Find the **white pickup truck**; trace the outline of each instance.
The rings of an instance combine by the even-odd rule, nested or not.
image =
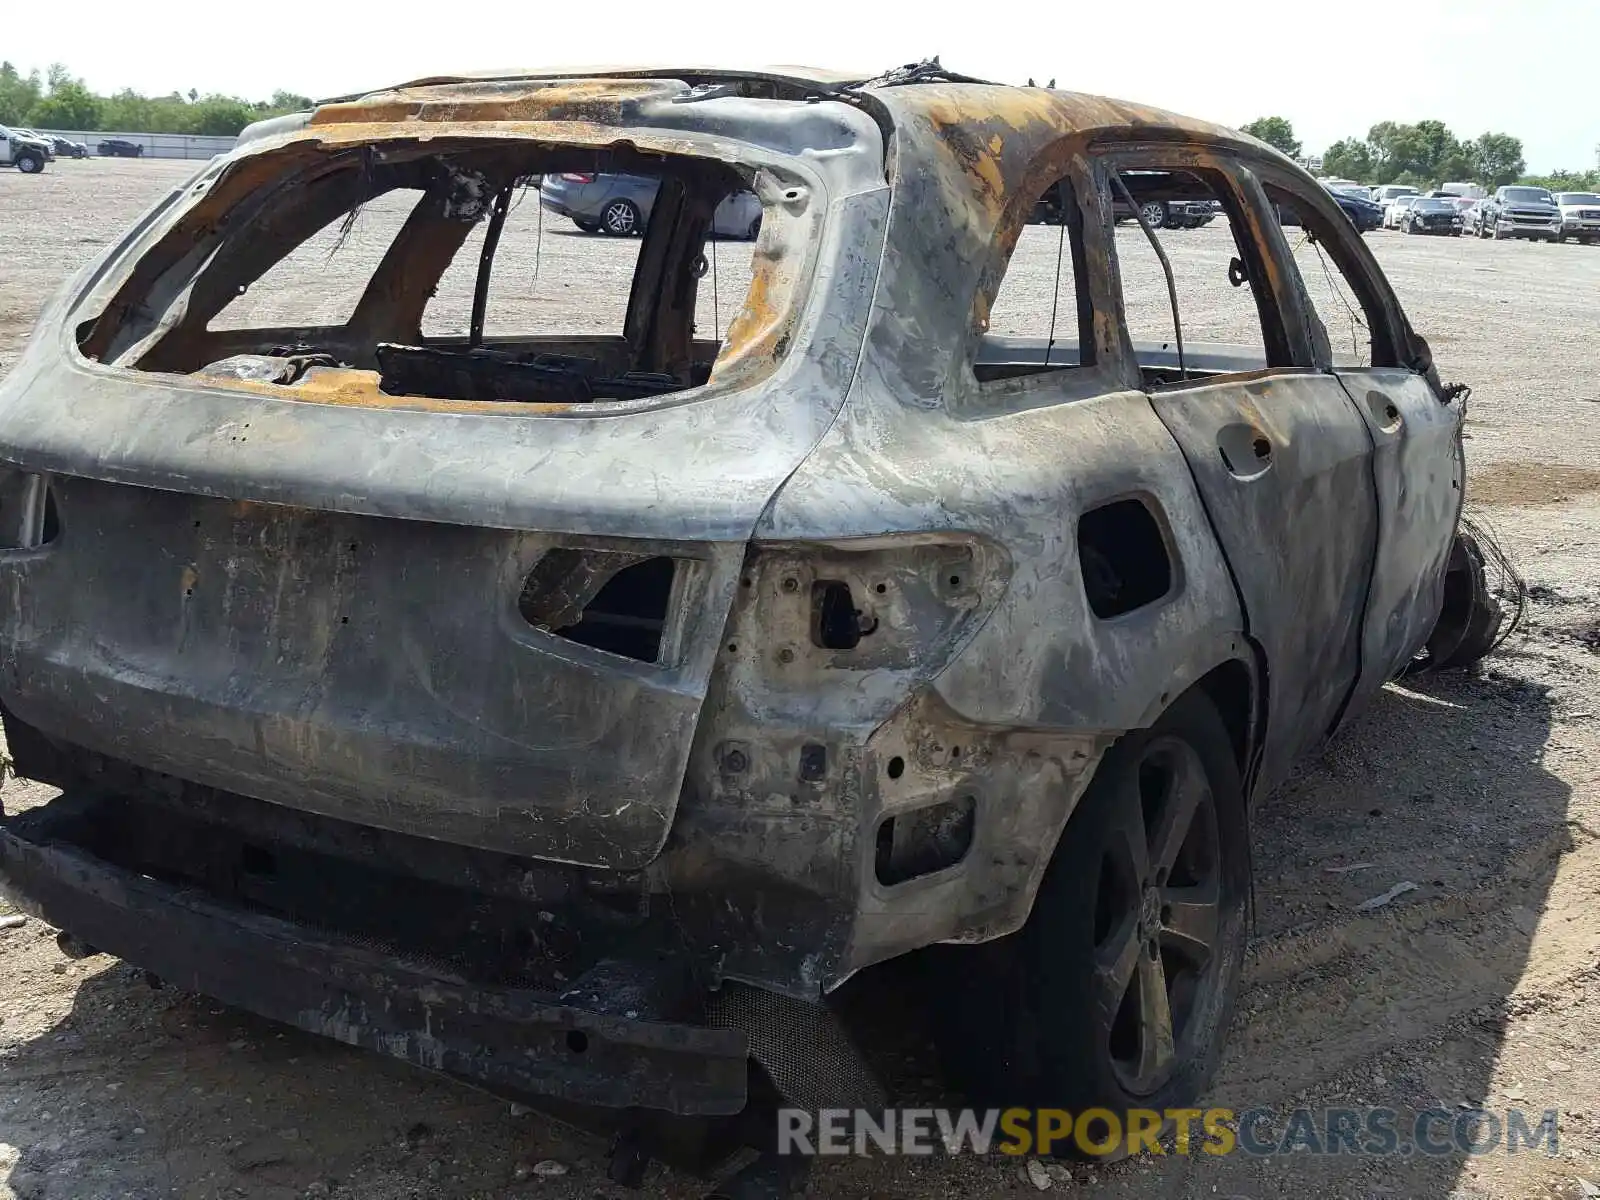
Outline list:
[[[1586,243],[1600,242],[1600,196],[1593,192],[1561,192],[1555,194],[1554,198],[1560,211],[1561,227],[1557,240],[1564,241],[1571,239]]]
[[[38,173],[44,170],[45,164],[51,156],[49,147],[42,141],[5,126],[0,126],[0,166],[14,166],[23,173]]]

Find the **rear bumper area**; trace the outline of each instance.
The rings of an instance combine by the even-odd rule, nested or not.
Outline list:
[[[743,556],[742,544],[579,538],[237,502],[57,475],[48,484],[44,505],[59,513],[59,530],[27,550],[0,549],[0,585],[10,599],[0,612],[0,695],[8,709],[55,738],[208,785],[335,817],[467,846],[613,869],[639,869],[657,857],[670,829],[696,724]]]
[[[0,823],[0,888],[20,906],[83,940],[175,983],[271,1019],[507,1092],[607,1107],[640,1106],[684,1115],[737,1113],[746,1103],[748,1045],[744,1032],[648,1018],[648,996],[659,995],[661,959],[600,960],[558,991],[474,983],[444,969],[224,899],[186,882],[167,882],[100,857],[75,837],[94,801],[70,796]]]

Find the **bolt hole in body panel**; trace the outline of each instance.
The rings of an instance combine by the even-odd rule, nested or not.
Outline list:
[[[812,590],[812,642],[820,648],[840,650],[854,650],[863,638],[877,630],[877,619],[857,606],[848,583],[836,580],[823,580],[815,583]]]
[[[1378,390],[1368,390],[1365,397],[1375,424],[1386,433],[1396,431],[1402,423],[1399,409],[1389,396]]]
[[[1264,474],[1271,466],[1272,443],[1254,426],[1243,423],[1225,425],[1217,434],[1217,447],[1226,469],[1240,480],[1251,480]]]
[[[1078,549],[1084,587],[1090,609],[1100,619],[1114,618],[1159,600],[1173,589],[1173,567],[1159,522],[1143,501],[1129,497],[1083,513],[1078,522]]]
[[[270,876],[277,874],[277,864],[271,852],[255,844],[245,844],[240,848],[239,861],[240,869],[248,874]]]

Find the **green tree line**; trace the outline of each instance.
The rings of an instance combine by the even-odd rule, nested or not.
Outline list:
[[[127,88],[112,95],[97,95],[59,63],[51,67],[42,81],[37,70],[23,76],[11,62],[0,62],[0,124],[65,130],[142,132],[234,136],[250,123],[263,118],[310,108],[312,100],[280,89],[269,100],[255,101],[217,94],[202,95],[193,89],[161,96],[147,96]]]
[[[1424,120],[1411,124],[1383,121],[1371,127],[1364,138],[1348,137],[1336,142],[1322,154],[1322,170],[1326,175],[1351,179],[1370,185],[1396,183],[1425,188],[1445,182],[1476,182],[1490,189],[1520,181],[1557,190],[1600,190],[1600,148],[1597,148],[1597,169],[1589,171],[1560,170],[1545,176],[1527,175],[1521,140],[1506,133],[1486,132],[1473,139],[1460,139],[1440,120]],[[1262,117],[1243,126],[1243,130],[1297,159],[1303,153],[1289,120],[1280,116]]]
[[[111,95],[96,94],[61,64],[52,65],[42,80],[37,70],[23,76],[10,61],[0,62],[0,124],[89,131],[125,131],[233,136],[255,120],[310,108],[311,99],[279,89],[267,100],[254,101],[218,94],[200,95],[195,89],[151,97],[127,88]],[[1348,137],[1336,142],[1322,154],[1323,172],[1369,184],[1401,183],[1424,188],[1444,181],[1475,181],[1491,188],[1518,181],[1564,190],[1600,190],[1600,151],[1597,147],[1597,169],[1588,171],[1559,170],[1544,176],[1527,176],[1521,140],[1505,133],[1486,132],[1473,139],[1459,139],[1442,121],[1425,120],[1410,124],[1383,121],[1371,127],[1364,138]],[[1243,130],[1298,159],[1303,149],[1288,118],[1267,115],[1243,125]]]

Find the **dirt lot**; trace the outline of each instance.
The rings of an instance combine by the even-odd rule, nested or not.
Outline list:
[[[1364,1105],[1559,1109],[1560,1152],[1435,1158],[1148,1158],[1096,1169],[1051,1166],[1052,1191],[1109,1197],[1579,1197],[1600,1181],[1600,368],[1600,249],[1378,234],[1368,238],[1449,378],[1473,384],[1468,443],[1471,499],[1521,565],[1534,594],[1525,626],[1481,672],[1397,686],[1259,810],[1255,841],[1258,923],[1229,1055],[1208,1101],[1227,1106]],[[605,1180],[604,1144],[450,1083],[225,1009],[203,998],[149,987],[139,972],[111,960],[66,961],[47,930],[35,922],[0,932],[0,1198],[534,1196],[570,1199],[627,1195]],[[42,301],[184,173],[183,164],[120,160],[56,164],[40,178],[0,172],[0,374],[12,366]],[[557,321],[605,316],[603,282],[625,268],[635,247],[531,226],[532,204],[516,214],[506,237],[514,252],[496,296]],[[824,1198],[1030,1194],[1013,1161],[829,1161],[813,1175],[808,1194]],[[1231,251],[1223,224],[1166,238],[1180,278],[1223,270]],[[1011,285],[1048,293],[1055,264],[1055,232],[1028,230]],[[335,287],[324,257],[303,262],[285,304],[324,304]],[[745,250],[730,242],[719,249],[720,323],[737,303]],[[693,1197],[699,1184],[656,1168],[646,1185],[652,1194]],[[920,1084],[933,1070],[924,1050],[912,1045],[899,1072]],[[13,780],[5,796],[11,809],[44,799],[37,786]],[[1417,887],[1373,912],[1356,906],[1402,882]],[[460,319],[460,293],[441,298],[438,320]],[[559,1176],[530,1171],[545,1160],[562,1166]]]

